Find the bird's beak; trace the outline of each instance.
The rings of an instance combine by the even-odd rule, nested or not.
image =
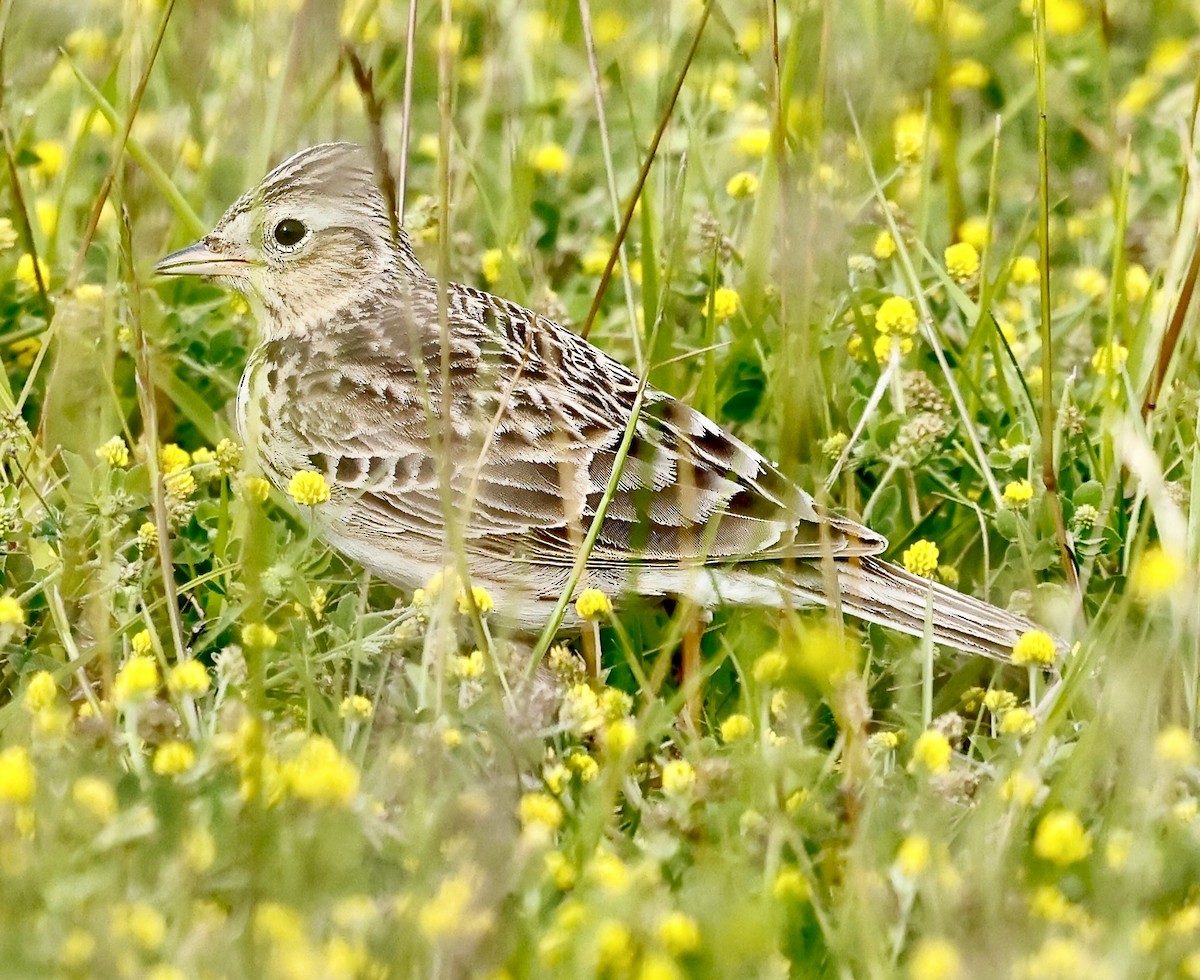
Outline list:
[[[202,240],[169,254],[156,263],[155,271],[167,275],[229,276],[240,277],[246,276],[250,264],[245,258],[217,250],[208,238]]]

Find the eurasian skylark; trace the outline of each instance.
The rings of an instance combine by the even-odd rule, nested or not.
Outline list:
[[[401,588],[418,588],[449,563],[443,503],[454,500],[470,576],[494,595],[497,611],[522,629],[540,629],[565,587],[581,542],[611,477],[640,386],[636,375],[579,336],[516,304],[461,284],[448,285],[449,391],[443,389],[437,282],[421,267],[404,232],[393,242],[385,203],[365,150],[347,142],[303,149],[230,207],[207,237],[159,261],[158,272],[210,276],[244,294],[255,307],[262,333],[241,380],[237,404],[238,427],[272,483],[283,489],[296,471],[319,471],[331,484],[331,502],[321,510],[324,532],[335,548]],[[1028,620],[919,577],[879,558],[888,542],[869,528],[824,509],[755,450],[675,398],[651,388],[646,391],[631,446],[579,587],[599,587],[610,595],[685,596],[698,603],[784,607],[836,602],[854,616],[920,636],[930,604],[933,635],[940,643],[1005,659],[1020,634],[1034,628]],[[449,476],[449,496],[441,493],[442,472]]]

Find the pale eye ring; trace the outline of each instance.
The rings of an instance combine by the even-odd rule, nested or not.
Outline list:
[[[275,225],[272,236],[279,247],[285,250],[292,250],[296,248],[304,241],[308,234],[306,226],[296,218],[284,218]]]

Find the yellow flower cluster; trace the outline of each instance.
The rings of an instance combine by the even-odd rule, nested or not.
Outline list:
[[[328,502],[330,498],[330,488],[323,474],[315,471],[298,471],[290,478],[288,486],[288,493],[299,506],[315,506]]]
[[[580,593],[575,603],[575,609],[580,618],[586,620],[595,620],[610,617],[613,611],[612,603],[609,598],[602,590],[595,588],[587,588]]]
[[[16,627],[25,625],[25,612],[17,599],[11,595],[0,596],[0,626]]]
[[[123,468],[129,465],[130,457],[128,448],[122,436],[114,436],[96,450],[97,457],[113,468]]]
[[[1091,837],[1077,814],[1061,807],[1049,813],[1040,820],[1036,828],[1033,845],[1035,854],[1042,859],[1062,867],[1077,863],[1088,857],[1092,849]]]
[[[1014,645],[1012,651],[1013,664],[1022,665],[1047,666],[1054,662],[1057,652],[1053,638],[1042,630],[1032,630],[1022,634]]]
[[[191,659],[178,664],[167,674],[167,689],[176,697],[199,698],[208,690],[210,683],[209,675],[204,665],[199,660]]]
[[[740,308],[740,296],[736,290],[728,287],[717,287],[705,302],[702,312],[707,317],[711,311],[714,320],[719,322],[727,320],[736,315]]]
[[[281,774],[288,791],[296,798],[316,807],[344,806],[350,803],[357,793],[360,779],[358,770],[351,761],[344,757],[327,737],[313,735],[308,737],[300,751],[283,765]]]
[[[968,283],[978,275],[980,268],[980,256],[974,245],[965,241],[961,241],[948,246],[944,251],[944,260],[947,272],[954,281],[960,283]]]
[[[159,686],[159,677],[158,664],[153,657],[136,655],[129,658],[116,675],[113,686],[113,696],[117,705],[124,708],[147,699],[155,693]]]
[[[952,752],[948,738],[942,733],[933,729],[927,729],[921,733],[914,744],[910,770],[921,769],[933,774],[940,774],[948,771]]]
[[[922,539],[915,542],[905,550],[902,556],[902,561],[906,570],[918,576],[929,578],[933,576],[937,571],[940,552],[936,544],[926,539]]]
[[[1020,507],[1026,504],[1032,499],[1034,493],[1032,483],[1026,479],[1011,481],[1003,489],[1003,502],[1012,507]]]
[[[1103,377],[1112,377],[1120,374],[1128,359],[1129,349],[1115,340],[1098,348],[1094,353],[1091,360],[1092,367]]]
[[[927,122],[924,113],[919,111],[905,112],[897,117],[893,124],[893,148],[896,161],[900,164],[906,166],[914,165],[920,162],[923,156],[926,138]]]
[[[755,174],[744,171],[733,175],[726,183],[726,193],[731,197],[739,200],[751,198],[757,194],[759,187],[759,179]]]
[[[12,746],[0,752],[0,802],[20,804],[28,803],[32,799],[37,783],[36,771],[26,749],[21,746]]]
[[[676,759],[668,762],[662,768],[662,787],[665,794],[672,796],[680,796],[689,792],[695,784],[697,776],[694,767],[684,759]]]
[[[723,742],[730,743],[746,738],[753,733],[753,724],[747,715],[738,713],[728,716],[722,723],[720,727],[720,735]]]
[[[1182,581],[1185,573],[1185,565],[1178,553],[1156,544],[1149,547],[1138,557],[1133,567],[1130,578],[1132,590],[1139,599],[1145,602],[1151,602],[1174,593]]]
[[[180,741],[168,741],[159,746],[156,750],[153,758],[152,767],[155,774],[171,777],[182,775],[189,771],[194,767],[196,760],[195,750],[190,744]]]
[[[554,175],[565,173],[569,168],[571,161],[569,156],[562,146],[553,142],[549,142],[542,145],[535,150],[531,159],[531,164],[536,172]]]

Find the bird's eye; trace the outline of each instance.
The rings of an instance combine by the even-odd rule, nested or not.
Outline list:
[[[297,219],[285,218],[276,225],[273,232],[274,239],[281,247],[292,248],[298,245],[306,236],[307,230],[304,224]]]

